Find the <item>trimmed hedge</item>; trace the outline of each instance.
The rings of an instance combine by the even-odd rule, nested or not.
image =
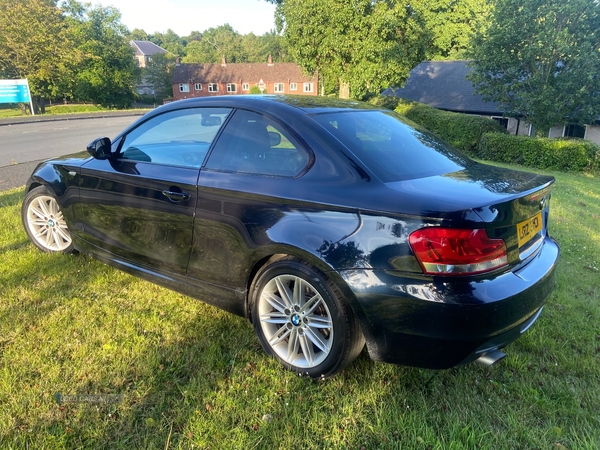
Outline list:
[[[535,138],[496,133],[486,133],[480,138],[478,156],[483,159],[506,163],[515,163],[539,169],[553,169],[566,171],[597,172],[600,168],[600,146],[591,142],[580,139],[557,139]]]

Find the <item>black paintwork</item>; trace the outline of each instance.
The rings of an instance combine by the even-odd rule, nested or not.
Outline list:
[[[315,265],[338,285],[360,321],[372,359],[430,368],[444,368],[470,361],[489,348],[498,348],[517,338],[528,319],[533,321],[552,289],[559,249],[546,232],[552,178],[478,164],[460,155],[464,169],[451,173],[387,183],[380,181],[346,146],[312,120],[315,114],[373,108],[361,103],[302,97],[231,96],[173,102],[142,117],[111,142],[113,155],[104,160],[85,153],[43,163],[35,170],[26,189],[45,184],[55,194],[71,230],[76,248],[112,265],[248,318],[248,289],[257,270],[273,255],[293,255]],[[168,110],[208,106],[249,109],[268,116],[290,132],[312,156],[307,168],[294,178],[223,172],[121,160],[118,155],[121,138],[138,125]],[[419,227],[437,225],[487,229],[489,235],[506,240],[510,265],[490,274],[466,277],[425,277],[408,244],[408,235]],[[521,262],[514,225],[542,210],[544,214],[543,245]],[[436,141],[445,152],[454,152]]]

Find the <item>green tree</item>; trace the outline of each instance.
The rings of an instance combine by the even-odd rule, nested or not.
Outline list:
[[[172,30],[168,29],[166,33],[157,32],[147,38],[152,42],[170,52],[175,55],[182,56],[186,54],[186,50],[185,49],[187,42],[184,40]]]
[[[284,0],[278,3],[276,11],[276,23],[287,40],[293,58],[309,73],[318,73],[328,81],[339,81],[341,96],[347,86],[353,98],[363,98],[391,85],[402,85],[408,77],[410,70],[424,59],[427,41],[424,22],[416,9],[409,2],[403,3],[386,0]]]
[[[427,51],[427,59],[441,60],[448,59],[463,59],[472,46],[472,40],[475,34],[485,28],[490,19],[491,3],[487,0],[457,0],[453,1],[443,0],[421,0],[411,4],[423,17],[429,37],[429,43]]]
[[[0,76],[7,78],[28,78],[36,111],[43,111],[43,98],[50,99],[62,96],[70,91],[74,67],[78,58],[78,51],[74,48],[64,19],[59,9],[51,1],[35,0],[0,0]]]
[[[200,41],[194,41],[189,43],[186,48],[187,55],[181,61],[188,63],[220,63],[225,56],[227,63],[244,62],[244,56],[242,48],[242,36],[227,23],[216,28],[209,28],[202,33],[202,37]]]
[[[140,78],[141,73],[134,58],[134,52],[127,41],[128,31],[120,21],[120,12],[112,7],[91,6],[91,4],[81,5],[81,9],[71,12],[71,31],[76,40],[79,50],[84,54],[84,59],[78,69],[75,94],[80,99],[96,103],[109,107],[129,107],[135,98],[134,85]]]
[[[172,95],[172,78],[176,63],[176,57],[170,53],[156,53],[151,58],[144,69],[143,76],[154,87],[156,95]]]
[[[131,32],[128,37],[129,40],[133,40],[148,41],[149,37],[147,33],[142,29],[134,28]]]
[[[508,114],[522,117],[532,124],[540,134],[546,134],[550,127],[563,123],[584,124],[597,119],[600,111],[600,5],[594,0],[498,0],[488,29],[477,35],[472,53],[474,60],[471,79],[477,87],[477,91],[486,98],[504,104]]]

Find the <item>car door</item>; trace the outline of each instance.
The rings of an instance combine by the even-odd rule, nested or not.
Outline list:
[[[279,197],[281,187],[287,186],[308,166],[310,154],[286,128],[268,117],[251,111],[237,110],[230,119],[213,148],[205,166],[200,173],[197,213],[194,225],[194,241],[187,276],[232,289],[244,289],[254,252],[267,238],[265,234],[270,227],[283,217],[288,207]]]
[[[111,159],[92,159],[81,168],[81,204],[83,235],[92,244],[109,253],[108,257],[139,267],[144,267],[156,271],[185,275],[190,253],[195,209],[197,201],[197,181],[200,168],[211,144],[230,111],[222,108],[190,108],[168,112],[153,117],[126,133],[118,144],[119,150]]]

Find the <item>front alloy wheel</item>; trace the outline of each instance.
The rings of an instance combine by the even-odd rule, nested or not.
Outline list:
[[[47,252],[63,252],[68,253],[73,250],[72,239],[62,213],[56,200],[45,187],[39,186],[29,192],[25,198],[22,209],[22,220],[26,231],[31,241],[41,250]]]
[[[337,287],[316,268],[296,259],[284,258],[269,265],[261,272],[253,289],[253,320],[255,329],[266,352],[276,357],[286,368],[311,377],[329,377],[340,371],[359,354],[364,344],[364,340],[357,321],[351,309],[342,297]]]

